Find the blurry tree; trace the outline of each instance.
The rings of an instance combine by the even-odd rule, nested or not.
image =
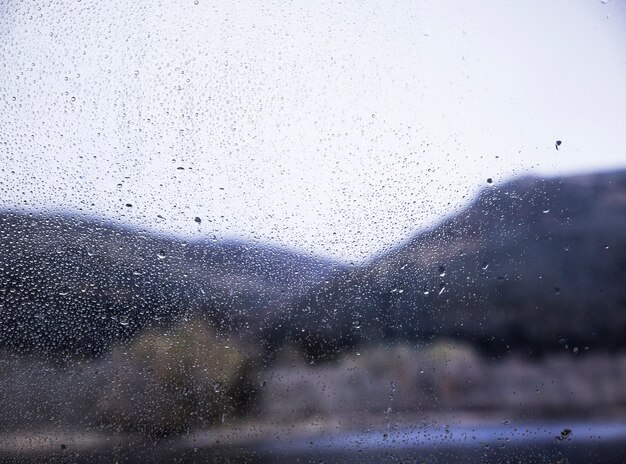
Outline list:
[[[251,364],[243,351],[239,348],[234,340],[220,337],[212,327],[201,317],[197,316],[168,330],[149,330],[137,337],[129,347],[117,347],[110,356],[107,364],[111,371],[107,378],[99,404],[99,411],[103,420],[121,430],[138,431],[151,435],[164,435],[182,432],[190,428],[209,424],[217,420],[224,420],[242,412],[241,407],[252,395],[249,379]]]

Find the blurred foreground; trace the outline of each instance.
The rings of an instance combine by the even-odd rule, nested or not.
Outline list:
[[[242,459],[246,462],[290,462],[296,456],[307,462],[318,462],[317,457],[326,456],[326,462],[368,462],[393,455],[445,462],[455,456],[471,462],[511,455],[526,455],[534,462],[555,462],[537,458],[567,458],[568,462],[618,462],[626,439],[626,353],[560,352],[538,359],[512,354],[501,359],[488,358],[466,344],[443,339],[423,346],[412,344],[370,345],[326,363],[312,363],[292,345],[280,351],[271,362],[264,363],[235,337],[223,338],[203,319],[196,316],[165,331],[147,331],[129,344],[119,346],[103,359],[63,362],[6,354],[1,359],[0,444],[3,459],[37,459],[43,456],[96,463],[111,458],[129,462],[177,457],[187,463],[208,458]]]

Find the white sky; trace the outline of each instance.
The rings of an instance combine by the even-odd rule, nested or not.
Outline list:
[[[277,1],[77,1],[65,2],[0,2],[0,204],[12,207],[76,211],[186,236],[240,237],[285,245],[340,259],[359,260],[388,248],[467,202],[492,177],[496,185],[512,176],[532,172],[547,174],[626,167],[626,0],[414,1],[347,2]],[[557,138],[564,141],[559,152],[553,147]]]

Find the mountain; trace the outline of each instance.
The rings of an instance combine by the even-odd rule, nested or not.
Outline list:
[[[350,269],[336,263],[282,249],[237,241],[185,240],[115,225],[111,222],[69,215],[0,211],[0,349],[63,355],[97,355],[148,326],[165,326],[191,312],[201,312],[218,327],[255,343],[260,336],[271,350],[291,340],[314,358],[323,358],[349,347],[386,340],[429,340],[439,337],[467,340],[496,355],[519,349],[531,354],[564,349],[626,349],[626,215],[626,171],[555,178],[524,177],[485,189],[470,206],[360,267]]]
[[[128,338],[144,327],[167,324],[191,311],[202,312],[217,325],[227,330],[256,333],[266,317],[283,302],[297,297],[341,267],[335,263],[278,248],[234,241],[184,240],[156,235],[148,231],[116,226],[109,222],[63,214],[52,215],[2,211],[0,217],[0,348],[29,352],[44,352],[50,354],[98,355],[115,343]]]
[[[439,336],[467,340],[496,355],[518,349],[535,355],[554,350],[618,349],[626,347],[626,181],[626,171],[553,178],[524,177],[485,189],[469,207],[360,268],[343,272],[286,305],[279,320],[265,334],[268,344],[278,346],[289,340],[298,344],[313,358],[320,358],[349,347],[382,340],[429,340]]]

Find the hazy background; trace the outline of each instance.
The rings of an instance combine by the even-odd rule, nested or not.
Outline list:
[[[626,165],[626,1],[443,1],[354,2],[212,2],[205,0],[138,2],[85,0],[68,2],[2,2],[0,9],[0,99],[0,200],[3,206],[84,212],[176,234],[257,239],[346,260],[359,260],[385,249],[470,200],[492,178],[495,185],[509,177],[534,171],[544,174],[604,169]],[[556,139],[564,141],[558,152],[554,146]]]

